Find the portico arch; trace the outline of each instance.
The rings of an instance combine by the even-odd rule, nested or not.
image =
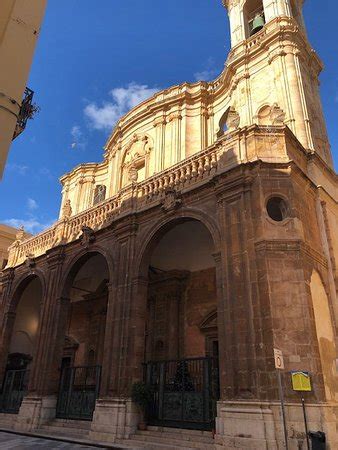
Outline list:
[[[106,321],[112,263],[105,251],[96,246],[89,250],[85,248],[68,263],[63,276],[60,290],[63,312],[60,316],[64,319],[60,323],[60,332],[58,358],[57,364],[61,372],[60,387],[58,395],[57,416],[61,418],[90,420],[93,414],[101,383],[102,371],[107,355],[105,351],[106,329],[107,325]]]
[[[13,290],[13,294],[7,307],[7,311],[4,316],[4,320],[2,332],[2,360],[5,364],[2,375],[2,388],[0,398],[0,409],[5,412],[17,413],[24,397],[28,390],[28,384],[35,359],[38,341],[42,300],[44,293],[44,286],[39,275],[30,274],[20,278],[15,284]]]
[[[167,379],[171,379],[176,390],[174,397],[178,398],[184,389],[189,385],[190,392],[194,392],[195,398],[190,394],[192,405],[199,397],[204,381],[205,365],[210,364],[210,374],[218,378],[218,346],[209,345],[210,337],[201,326],[212,310],[216,335],[212,336],[218,345],[218,325],[217,314],[222,295],[219,265],[219,236],[217,228],[209,218],[203,217],[199,212],[190,214],[182,210],[178,216],[164,219],[157,224],[150,233],[145,231],[148,237],[142,245],[139,254],[138,294],[137,298],[138,308],[144,319],[138,323],[138,329],[143,342],[143,360],[139,360],[138,364],[145,363],[147,368],[147,383],[156,379],[159,367],[165,370]],[[154,422],[158,421],[164,424],[191,427],[195,419],[200,428],[211,426],[213,411],[203,411],[208,418],[204,422],[198,414],[203,414],[202,410],[197,412],[195,418],[186,416],[175,417],[175,407],[167,409],[169,394],[163,396],[164,406],[151,418]],[[178,382],[182,377],[191,377],[189,384]],[[169,389],[168,384],[162,389]],[[137,342],[141,342],[140,335]],[[157,384],[154,389],[159,389]]]
[[[172,228],[181,223],[188,221],[198,221],[207,229],[211,237],[213,244],[213,250],[215,254],[219,253],[221,249],[221,237],[219,229],[216,223],[211,216],[202,211],[191,208],[182,208],[173,216],[161,218],[157,223],[151,225],[151,229],[144,229],[144,238],[139,239],[141,243],[137,253],[138,257],[136,265],[137,271],[137,276],[142,277],[147,276],[147,272],[149,264],[149,260],[151,253],[161,238]]]

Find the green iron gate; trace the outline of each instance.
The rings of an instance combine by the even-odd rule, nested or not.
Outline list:
[[[28,390],[29,370],[23,369],[25,370],[8,370],[6,371],[1,393],[0,394],[0,412],[6,413],[17,414],[19,411],[22,401]]]
[[[100,386],[101,366],[83,366],[79,367],[65,367],[62,371],[57,406],[57,417],[65,419],[90,420],[92,419],[96,401],[99,391]]]
[[[153,394],[153,398],[152,402],[149,406],[147,419],[149,424],[185,428],[208,430],[213,429],[216,415],[216,403],[219,398],[219,385],[218,362],[215,358],[206,357],[180,360],[155,362],[149,362],[145,364],[145,381],[152,388]]]

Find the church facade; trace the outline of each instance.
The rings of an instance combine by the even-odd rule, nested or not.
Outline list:
[[[133,442],[142,414],[130,398],[134,386],[142,387],[149,397],[145,413],[148,426],[213,432],[214,440],[200,448],[279,449],[285,448],[274,348],[283,352],[285,368],[280,372],[285,399],[287,432],[290,449],[305,448],[306,438],[299,394],[291,388],[291,371],[309,372],[313,389],[305,394],[309,428],[326,432],[329,448],[338,448],[337,421],[338,391],[337,361],[338,279],[337,186],[317,82],[323,65],[307,40],[302,14],[303,0],[222,0],[230,18],[232,47],[222,74],[213,82],[186,83],[160,92],[133,109],[118,122],[107,143],[103,163],[81,165],[62,177],[62,203],[58,223],[36,236],[24,241],[21,233],[10,248],[8,263],[3,273],[1,305],[0,375],[2,382],[0,423],[21,430],[48,430],[61,421],[86,424],[86,432],[90,439],[113,442]]]

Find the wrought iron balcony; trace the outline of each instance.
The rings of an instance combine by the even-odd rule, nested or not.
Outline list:
[[[28,119],[32,119],[39,110],[38,106],[32,102],[34,94],[34,91],[26,87],[23,98],[19,113],[15,130],[13,136],[13,140],[21,134],[25,130],[27,123]]]

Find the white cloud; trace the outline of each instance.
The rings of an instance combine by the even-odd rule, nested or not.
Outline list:
[[[16,173],[20,175],[26,175],[27,171],[30,168],[27,166],[14,163],[8,163],[7,165],[7,169]]]
[[[85,148],[87,143],[83,136],[83,134],[80,127],[78,125],[74,125],[72,128],[70,133],[72,138],[71,148],[73,149],[78,148],[83,149]]]
[[[39,176],[40,175],[47,178],[51,180],[55,178],[54,177],[51,172],[50,169],[46,168],[47,167],[44,167],[40,168],[38,172],[39,172]]]
[[[26,231],[33,234],[34,234],[38,233],[43,230],[51,226],[54,222],[55,221],[44,223],[40,222],[36,217],[30,217],[32,218],[24,219],[15,219],[15,218],[4,220],[2,222],[8,225],[16,228],[20,228],[22,225]]]
[[[194,77],[196,81],[210,81],[216,77],[218,75],[219,71],[217,67],[215,67],[215,61],[211,56],[207,61],[203,70],[194,73]]]
[[[112,89],[109,94],[113,101],[103,102],[103,106],[99,106],[95,103],[90,103],[85,107],[84,112],[88,119],[92,128],[99,130],[110,130],[119,119],[122,116],[135,106],[152,96],[159,90],[157,89],[148,87],[148,85],[142,85],[132,82],[125,87],[121,87]]]
[[[38,207],[39,207],[37,203],[34,199],[30,198],[28,198],[27,202],[27,206],[30,211],[32,211],[38,209]]]

